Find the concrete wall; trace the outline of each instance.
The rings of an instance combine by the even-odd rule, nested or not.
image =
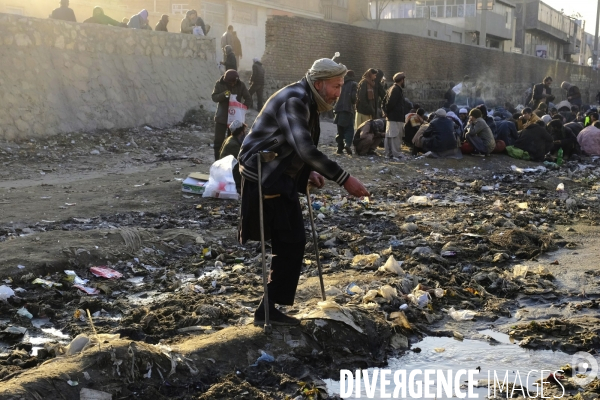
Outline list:
[[[31,18],[0,14],[0,138],[9,140],[74,131],[131,127],[146,124],[161,127],[179,122],[187,110],[203,103],[211,107],[210,94],[219,75],[215,60],[214,39],[203,38],[199,39],[186,35],[136,30]]]
[[[522,102],[524,91],[533,83],[540,82],[546,74],[552,76],[555,82],[553,91],[560,101],[564,96],[559,88],[560,82],[567,80],[580,87],[585,101],[592,102],[600,86],[599,73],[588,67],[476,46],[453,43],[404,34],[380,31],[353,26],[300,18],[274,17],[267,22],[266,50],[263,61],[272,86],[271,90],[302,78],[315,59],[332,56],[337,51],[341,53],[339,61],[355,71],[359,77],[370,67],[382,69],[390,82],[394,72],[403,71],[407,76],[407,87],[406,94],[409,99],[426,105],[431,109],[438,106],[450,82],[460,83],[464,75],[468,75],[484,88],[483,96],[486,101],[502,104],[507,100],[515,105]]]

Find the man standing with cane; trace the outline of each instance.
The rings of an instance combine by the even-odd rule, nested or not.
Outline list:
[[[284,314],[276,308],[274,304],[293,305],[303,260],[306,240],[301,207],[298,193],[304,194],[309,183],[318,188],[324,187],[326,177],[342,186],[352,195],[359,197],[370,195],[362,183],[317,149],[320,132],[319,113],[329,111],[340,94],[347,68],[330,59],[316,60],[303,79],[282,89],[269,98],[244,141],[239,156],[239,164],[242,177],[242,198],[238,240],[243,244],[248,240],[261,240],[260,225],[264,226],[264,238],[272,240],[272,261],[267,293],[269,302],[262,300],[254,314],[254,325],[267,325],[264,309],[268,307],[270,322],[274,325],[298,325],[300,321]],[[261,155],[265,152],[274,152],[276,156],[265,163]],[[260,221],[259,205],[263,202],[263,222]],[[260,165],[262,182],[258,181]],[[259,185],[261,185],[262,198],[259,198]]]

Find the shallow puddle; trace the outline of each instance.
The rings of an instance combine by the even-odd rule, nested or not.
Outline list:
[[[453,378],[459,370],[472,370],[480,368],[480,372],[475,371],[474,380],[482,380],[479,388],[475,388],[474,392],[478,397],[466,397],[485,399],[488,393],[487,383],[483,381],[494,380],[494,371],[502,383],[507,372],[511,384],[516,380],[518,370],[523,385],[528,387],[533,395],[537,390],[533,383],[542,376],[540,372],[543,368],[545,377],[567,363],[572,363],[574,357],[565,353],[546,350],[529,350],[519,347],[516,341],[513,345],[507,335],[489,330],[478,332],[496,340],[491,341],[475,340],[466,340],[461,341],[451,338],[427,337],[422,341],[413,345],[412,349],[420,348],[421,352],[408,351],[402,358],[390,359],[388,366],[384,368],[392,372],[386,377],[391,381],[387,388],[386,394],[393,394],[395,386],[393,376],[396,371],[405,370],[407,377],[413,370],[435,370],[452,371]],[[363,380],[361,387],[361,397],[355,397],[355,390],[349,398],[372,399],[390,398],[390,396],[382,397],[379,379],[373,396],[367,396]],[[340,381],[325,380],[330,395],[340,394]],[[430,392],[436,394],[437,390],[437,381],[431,387]],[[442,396],[437,396],[437,400],[454,398],[445,396],[444,391]],[[374,369],[369,369],[369,377],[373,375]],[[467,376],[463,375],[462,383],[466,382]],[[423,375],[419,375],[416,380],[423,380]],[[462,392],[467,395],[467,389],[463,387]],[[529,372],[529,379],[527,384],[527,376]],[[436,374],[432,379],[436,381]]]

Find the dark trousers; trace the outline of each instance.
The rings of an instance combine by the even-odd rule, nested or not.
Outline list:
[[[252,84],[249,89],[249,93],[251,97],[256,93],[257,95],[257,111],[261,111],[262,108],[264,103],[263,93],[264,85],[258,85]]]
[[[215,125],[214,149],[214,155],[215,161],[219,159],[220,151],[223,144],[226,138],[227,124],[217,123]]]
[[[337,134],[336,139],[338,152],[344,149],[344,147],[351,147],[354,134],[354,127],[351,125],[347,126],[343,126],[337,125]]]
[[[268,284],[269,302],[283,305],[293,305],[299,278],[303,262],[306,239],[303,216],[294,180],[288,176],[284,175],[269,188],[263,188],[263,195],[271,198],[263,200],[265,239],[271,239],[273,257],[272,258],[270,279]],[[239,233],[240,242],[244,243],[248,240],[260,240],[259,222],[259,208],[258,187],[257,183],[242,179],[242,198]],[[278,194],[280,197],[271,197]]]

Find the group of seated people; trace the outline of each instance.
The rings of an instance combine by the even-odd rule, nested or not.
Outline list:
[[[405,120],[403,142],[410,148],[413,155],[421,153],[434,158],[462,158],[463,154],[487,156],[493,153],[507,153],[512,157],[538,161],[554,161],[560,148],[565,159],[575,155],[600,155],[600,125],[597,108],[588,109],[585,113],[576,106],[562,106],[559,110],[551,106],[549,111],[546,103],[541,103],[536,110],[526,107],[519,113],[507,104],[508,108],[497,108],[492,112],[488,112],[487,107],[483,104],[469,110],[452,105],[447,109],[441,108],[427,115],[424,109],[415,105],[406,116]],[[355,132],[353,143],[357,155],[373,155],[385,138],[386,118],[365,121]]]
[[[135,29],[142,29],[151,30],[148,11],[144,9],[138,13],[129,18],[125,18],[120,22],[106,15],[101,7],[95,7],[91,17],[83,21],[85,23],[91,23]],[[206,25],[201,17],[199,17],[196,10],[188,10],[185,17],[181,23],[180,33],[189,34],[197,34],[206,35],[210,29],[210,25]],[[69,7],[70,3],[69,0],[60,0],[60,7],[56,9],[51,13],[50,18],[67,21],[76,22],[75,12]],[[163,15],[155,27],[156,31],[168,32],[169,15]],[[193,28],[201,28],[196,30]]]

